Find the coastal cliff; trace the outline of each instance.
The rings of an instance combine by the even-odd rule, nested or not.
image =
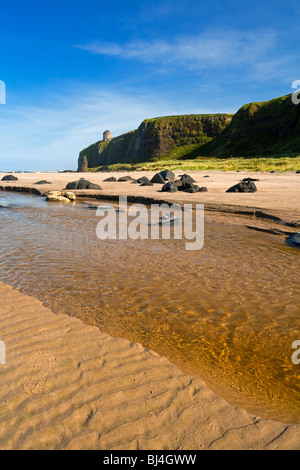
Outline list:
[[[91,168],[118,163],[133,163],[147,161],[155,161],[165,157],[176,158],[181,158],[193,154],[194,150],[218,136],[228,125],[232,119],[232,115],[226,114],[212,114],[210,115],[192,115],[163,117],[144,120],[137,130],[132,131],[111,139],[109,142],[104,140],[99,141],[82,150],[79,155],[78,166],[78,171],[84,171],[86,167]]]
[[[124,134],[114,138],[109,141],[103,140],[96,142],[80,152],[78,162],[78,171],[119,163],[134,163],[167,159],[191,159],[203,156],[214,157],[249,157],[295,155],[300,154],[300,106],[293,105],[290,94],[270,101],[246,104],[234,115],[224,114],[172,116],[144,120],[138,129]]]

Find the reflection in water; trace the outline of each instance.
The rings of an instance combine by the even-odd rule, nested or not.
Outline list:
[[[299,381],[300,366],[292,365],[292,342],[300,338],[299,315],[300,294],[298,286],[300,250],[286,245],[281,238],[248,230],[237,224],[235,218],[208,214],[205,220],[205,247],[199,252],[185,252],[183,241],[99,241],[96,236],[97,219],[94,211],[86,210],[82,204],[68,205],[48,204],[40,197],[0,194],[0,202],[8,207],[0,209],[1,244],[0,249],[0,280],[38,298],[53,311],[75,316],[87,323],[99,326],[102,331],[138,342],[167,357],[185,371],[203,378],[211,388],[234,404],[238,404],[259,415],[285,421],[300,422]]]

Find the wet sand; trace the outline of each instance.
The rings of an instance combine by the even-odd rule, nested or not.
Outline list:
[[[135,343],[101,333],[98,328],[85,325],[77,319],[53,313],[34,298],[21,294],[0,282],[0,296],[1,340],[5,340],[7,351],[7,365],[1,365],[0,449],[133,449],[190,449],[300,449],[300,425],[290,426],[259,418],[231,405],[208,389],[202,381],[186,375],[165,359]]]
[[[0,448],[91,449],[281,449],[300,449],[300,427],[257,418],[244,410],[230,405],[207,388],[202,381],[185,374],[165,359],[135,343],[113,338],[68,316],[54,314],[35,299],[20,294],[0,283],[1,307],[1,339],[7,342],[8,364],[0,367],[2,404],[0,414],[3,425],[0,436]],[[189,194],[181,193],[170,194],[159,192],[160,186],[146,187],[128,183],[103,183],[104,179],[110,176],[118,177],[129,173],[64,174],[18,174],[19,182],[0,182],[3,188],[37,188],[40,192],[63,189],[67,183],[83,177],[102,186],[102,191],[74,191],[79,195],[92,197],[124,195],[173,202],[198,202],[213,210],[227,209],[238,212],[241,208],[260,210],[289,221],[300,220],[300,174],[263,174],[208,172],[189,172],[200,185],[208,187],[208,193]],[[258,192],[254,194],[229,194],[224,191],[247,176],[258,177]],[[41,186],[32,183],[44,178],[54,184]],[[154,173],[130,173],[133,178],[146,175],[150,178]]]

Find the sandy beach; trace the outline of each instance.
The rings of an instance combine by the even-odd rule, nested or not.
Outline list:
[[[7,350],[7,365],[0,365],[1,387],[1,416],[0,449],[129,449],[133,450],[148,449],[300,449],[300,426],[282,424],[256,417],[239,408],[235,408],[209,390],[202,381],[184,374],[165,359],[137,344],[101,333],[98,328],[84,325],[79,320],[63,315],[55,315],[37,300],[19,293],[8,286],[0,283],[1,340],[5,341]]]
[[[240,408],[231,405],[208,388],[203,381],[186,374],[163,357],[137,343],[109,336],[95,327],[86,325],[76,318],[54,313],[35,298],[20,293],[9,286],[0,283],[0,340],[5,342],[7,350],[7,364],[0,365],[1,387],[1,416],[0,449],[97,449],[108,450],[169,449],[300,449],[300,425],[290,425],[257,417]],[[124,195],[138,199],[185,203],[204,203],[207,210],[238,213],[246,210],[252,218],[259,210],[288,222],[300,220],[300,190],[298,174],[263,174],[208,172],[189,172],[200,186],[208,187],[208,193],[189,194],[183,193],[168,194],[160,192],[160,185],[144,187],[126,182],[108,183],[102,181],[111,176],[120,177],[127,173],[73,173],[17,174],[19,182],[0,182],[2,188],[19,191],[36,188],[41,193],[51,190],[63,190],[67,183],[83,177],[102,186],[102,191],[73,191],[84,200],[115,197]],[[258,192],[253,194],[231,194],[224,191],[247,176],[258,177]],[[52,185],[34,185],[35,181],[44,179],[51,181]],[[152,177],[154,173],[130,173],[133,178],[143,176]]]
[[[293,173],[264,173],[205,171],[188,171],[187,173],[192,176],[200,187],[204,186],[208,189],[207,193],[188,194],[183,192],[171,193],[161,193],[161,185],[157,184],[143,187],[129,182],[104,182],[105,178],[112,177],[119,178],[130,173],[126,172],[65,173],[16,174],[18,181],[0,182],[0,189],[10,188],[35,188],[42,193],[52,190],[61,190],[65,188],[67,183],[82,178],[86,179],[101,186],[102,190],[74,191],[77,195],[102,196],[116,196],[123,195],[182,203],[204,203],[207,209],[211,208],[240,207],[252,209],[266,210],[273,214],[281,215],[290,218],[300,218],[300,175]],[[256,183],[258,191],[254,193],[226,193],[226,190],[246,177],[250,177],[260,179]],[[130,172],[131,178],[138,178],[146,175],[150,180],[156,172]],[[46,180],[52,183],[48,185],[34,185],[38,180]],[[174,171],[176,177],[185,172],[181,171]],[[0,174],[1,181],[4,174]]]

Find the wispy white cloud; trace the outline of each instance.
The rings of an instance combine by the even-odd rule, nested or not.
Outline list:
[[[95,42],[85,45],[73,46],[94,54],[125,59],[137,60],[147,63],[162,63],[170,65],[185,65],[194,69],[203,69],[209,67],[214,67],[243,66],[246,64],[253,64],[261,60],[274,48],[277,40],[277,35],[272,29],[252,32],[221,32],[201,34],[196,36],[183,36],[168,40],[141,41],[139,40],[130,42],[123,44],[99,42]]]
[[[135,93],[131,90],[120,92],[115,92],[98,88],[88,89],[84,87],[79,87],[67,95],[59,94],[48,96],[52,100],[42,106],[13,106],[9,103],[1,107],[0,122],[0,169],[75,169],[79,151],[94,142],[102,138],[102,132],[109,128],[115,136],[136,128],[144,118],[172,114],[209,112],[195,103],[192,107],[186,102],[171,102],[154,92]]]

